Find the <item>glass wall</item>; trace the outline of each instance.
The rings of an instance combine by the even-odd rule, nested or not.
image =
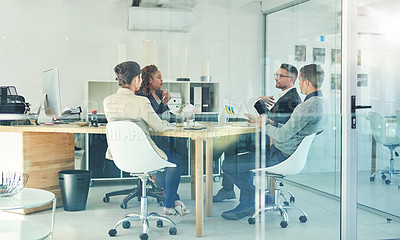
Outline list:
[[[397,120],[400,116],[400,97],[397,90],[399,83],[395,81],[399,59],[398,29],[392,27],[399,15],[399,3],[392,1],[375,1],[358,1],[357,58],[357,82],[356,87],[357,105],[372,106],[372,108],[357,111],[358,155],[358,169],[357,176],[358,181],[357,200],[359,208],[358,213],[358,239],[375,239],[386,236],[390,237],[396,232],[387,223],[399,218],[400,211],[398,206],[399,178],[398,150],[400,126]],[[280,97],[273,74],[277,72],[281,63],[290,63],[298,68],[311,63],[321,64],[326,74],[322,90],[327,102],[328,122],[323,133],[315,137],[310,149],[306,165],[300,174],[286,177],[286,185],[304,188],[327,198],[334,199],[333,212],[339,213],[341,165],[341,95],[342,91],[341,76],[341,10],[340,1],[311,1],[267,11],[265,22],[265,44],[266,48],[265,77],[265,95]],[[314,213],[313,220],[326,213],[321,210]],[[333,224],[334,228],[339,228],[339,215]],[[301,89],[296,84],[299,94]],[[314,199],[309,199],[315,205]]]
[[[340,1],[310,1],[269,14],[266,18],[266,44],[267,48],[266,77],[266,95],[279,96],[280,90],[275,87],[275,82],[273,75],[282,63],[289,63],[294,65],[299,69],[305,65],[313,63],[321,65],[325,73],[324,83],[321,88],[327,102],[328,123],[323,133],[317,136],[312,144],[306,165],[302,173],[288,178],[297,183],[338,196],[339,192],[340,156],[340,103],[341,83],[340,79],[341,49],[340,11]],[[298,79],[295,85],[300,94]],[[303,100],[305,95],[301,94]]]
[[[325,74],[321,89],[325,102],[325,112],[327,119],[323,132],[315,137],[310,147],[307,160],[304,168],[301,173],[287,176],[283,181],[284,186],[282,190],[292,191],[293,195],[282,194],[286,196],[274,197],[275,203],[279,200],[290,206],[296,206],[302,208],[306,213],[311,212],[309,216],[305,219],[306,214],[296,211],[288,211],[290,220],[288,228],[306,220],[310,222],[321,222],[320,228],[325,230],[319,232],[319,238],[339,239],[339,202],[336,197],[340,195],[340,139],[341,135],[340,114],[341,80],[340,74],[341,68],[341,18],[340,14],[341,8],[340,1],[332,0],[316,1],[318,0],[304,1],[294,6],[283,5],[279,8],[265,9],[266,13],[265,18],[265,96],[273,96],[276,101],[287,95],[280,86],[281,82],[285,76],[280,76],[282,68],[280,64],[285,63],[293,65],[300,71],[303,66],[314,63],[321,66]],[[297,78],[294,85],[303,103],[306,95],[301,93],[299,85],[299,78]],[[323,192],[325,196],[333,196],[334,200],[314,194]],[[316,237],[311,235],[314,231],[304,231],[305,236],[310,234],[310,238]],[[278,220],[267,215],[266,222]]]

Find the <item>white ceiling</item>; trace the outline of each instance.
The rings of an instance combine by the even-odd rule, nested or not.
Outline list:
[[[142,0],[141,7],[158,7],[179,8],[192,8],[198,4],[201,2],[199,1],[206,1],[204,0]],[[251,2],[259,2],[262,0],[209,0],[210,3],[228,8],[238,8]]]

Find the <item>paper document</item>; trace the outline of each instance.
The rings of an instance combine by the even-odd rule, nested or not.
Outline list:
[[[75,107],[68,107],[64,109],[63,110],[62,114],[77,114],[81,112],[81,110],[79,108]]]
[[[243,114],[248,112],[246,105],[245,106],[244,102],[238,102],[230,100],[223,100],[223,107],[225,111],[226,114],[231,118],[243,118],[247,119],[247,117]]]

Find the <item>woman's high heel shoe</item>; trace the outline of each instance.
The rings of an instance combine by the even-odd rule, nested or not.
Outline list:
[[[164,207],[163,213],[165,213],[163,214],[169,216],[173,215],[177,215],[178,213],[175,208],[168,208]]]
[[[176,200],[175,203],[175,209],[177,213],[183,217],[184,216],[190,213],[190,211],[181,200]]]

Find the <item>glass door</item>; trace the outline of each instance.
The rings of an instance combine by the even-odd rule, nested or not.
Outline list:
[[[358,151],[358,178],[357,184],[358,188],[357,197],[359,208],[367,211],[358,210],[358,239],[390,239],[399,237],[400,231],[394,226],[400,217],[400,209],[399,205],[400,197],[400,160],[398,152],[400,151],[400,96],[398,76],[400,59],[399,28],[396,26],[400,19],[400,1],[380,0],[378,1],[358,1],[357,16],[357,79],[355,91],[357,98],[357,104],[371,106],[372,108],[366,111],[358,111],[357,115]],[[380,214],[379,218],[370,221],[368,216],[373,213]]]

